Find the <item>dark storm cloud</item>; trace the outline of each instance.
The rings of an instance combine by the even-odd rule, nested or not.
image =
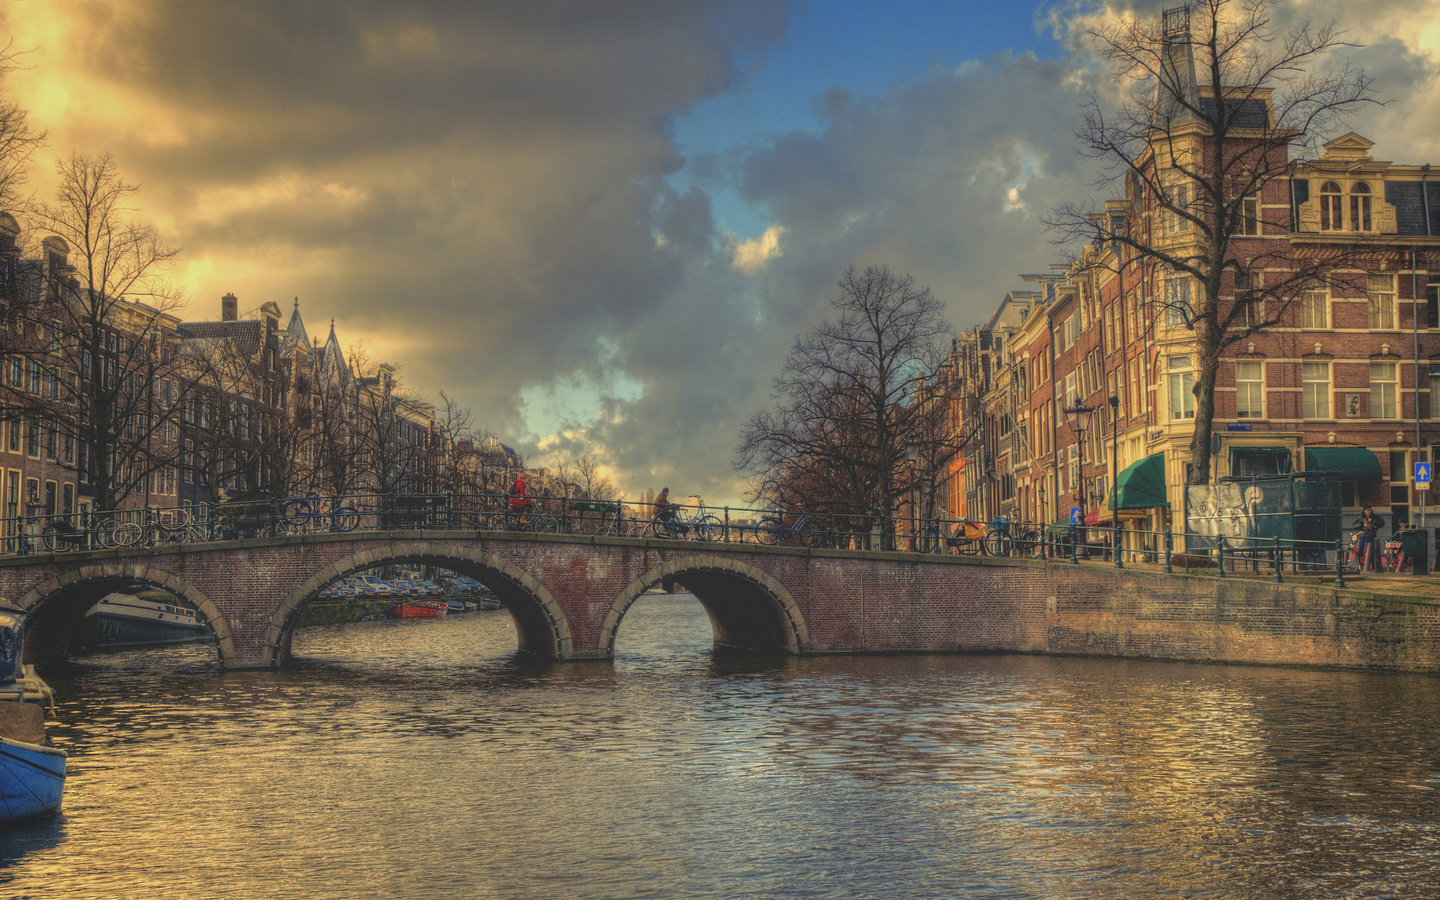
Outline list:
[[[1059,256],[1039,218],[1061,200],[1083,201],[1091,178],[1078,167],[1072,133],[1090,71],[1080,58],[1058,61],[1005,53],[867,96],[845,91],[843,59],[834,62],[838,87],[810,99],[822,127],[780,134],[735,134],[733,147],[686,161],[671,138],[671,122],[703,99],[731,90],[783,35],[789,10],[782,0],[606,3],[108,2],[0,6],[20,44],[41,43],[33,70],[12,74],[21,84],[62,86],[27,98],[61,151],[112,152],[184,255],[198,313],[213,315],[220,294],[234,290],[248,307],[298,294],[312,332],[323,335],[333,315],[341,336],[401,365],[409,383],[432,395],[442,388],[474,409],[475,419],[539,460],[536,443],[572,452],[595,451],[618,468],[622,490],[670,485],[677,494],[738,495],[731,459],[741,424],[763,404],[792,340],[818,325],[845,265],[884,264],[934,288],[961,329],[985,319],[1020,271],[1037,271]],[[713,196],[733,190],[773,222],[772,245],[749,245],[717,228]],[[1394,78],[1413,77],[1428,61],[1391,53]],[[28,39],[20,27],[54,30]]]

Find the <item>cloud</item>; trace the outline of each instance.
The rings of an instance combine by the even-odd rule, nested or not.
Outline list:
[[[731,267],[748,275],[754,275],[773,259],[781,256],[780,239],[786,230],[780,226],[770,226],[761,236],[748,240],[738,240],[732,236],[728,242],[732,250]]]
[[[837,66],[835,87],[810,99],[816,125],[772,134],[735,134],[733,144],[687,160],[674,145],[672,124],[702,101],[734,91],[783,39],[790,10],[785,0],[593,3],[293,2],[198,3],[175,0],[81,0],[0,5],[1,23],[20,47],[38,47],[0,86],[50,132],[53,151],[114,152],[126,177],[141,184],[143,213],[185,252],[177,277],[192,290],[194,315],[216,315],[220,295],[233,290],[246,308],[298,296],[313,332],[335,317],[340,335],[400,364],[407,382],[432,395],[441,388],[472,408],[476,420],[541,462],[551,453],[598,452],[626,492],[660,485],[732,500],[744,489],[730,465],[742,422],[768,401],[770,384],[794,338],[819,324],[846,264],[882,263],[933,288],[961,329],[985,319],[1021,271],[1036,271],[1059,255],[1037,217],[1062,200],[1085,201],[1094,177],[1077,156],[1072,134],[1086,90],[1105,84],[1090,59],[1006,53],[934,70],[879,94],[855,92]],[[1408,0],[1350,16],[1360,56],[1395,102],[1355,122],[1385,156],[1425,162],[1437,155],[1434,39],[1436,3]],[[733,191],[770,225],[761,236],[739,241],[716,224],[714,195]],[[1341,11],[1339,0],[1310,0],[1284,16]],[[1056,7],[1060,24],[1093,5]],[[43,197],[49,173],[39,166],[31,182]]]

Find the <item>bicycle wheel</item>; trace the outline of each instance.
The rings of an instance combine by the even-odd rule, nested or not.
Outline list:
[[[1014,555],[1028,558],[1032,558],[1038,555],[1041,548],[1039,532],[1033,531],[1026,531],[1014,540],[1012,544]]]
[[[553,516],[544,515],[532,517],[530,530],[537,533],[554,534],[560,532],[560,524],[559,519]]]
[[[668,539],[674,536],[671,527],[665,522],[658,519],[654,519],[648,524],[644,536],[659,539]]]
[[[1000,557],[1007,555],[1009,548],[1009,538],[1001,532],[992,532],[986,535],[983,545],[983,549],[985,553],[991,556]]]
[[[142,529],[135,523],[112,523],[112,528],[108,535],[108,546],[115,547],[126,547],[139,542],[142,536]]]
[[[757,539],[759,543],[770,545],[776,545],[780,543],[784,533],[784,528],[779,520],[772,518],[762,518],[756,529]]]
[[[359,516],[354,509],[347,507],[341,507],[334,510],[330,516],[331,530],[335,532],[349,532],[355,530],[359,524]]]
[[[290,500],[283,505],[281,515],[290,530],[297,531],[305,527],[313,516],[313,512],[309,503],[303,500]]]
[[[44,529],[41,543],[45,550],[52,552],[58,552],[70,549],[69,543],[64,538],[65,534],[56,523],[50,523]]]
[[[711,515],[699,517],[691,526],[691,535],[695,540],[710,541],[719,541],[723,539],[724,525],[718,517]]]

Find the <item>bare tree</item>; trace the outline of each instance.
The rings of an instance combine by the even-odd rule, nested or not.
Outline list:
[[[46,422],[60,462],[92,483],[96,510],[110,510],[132,494],[147,494],[156,473],[167,474],[179,463],[178,418],[193,386],[180,353],[174,314],[184,299],[165,274],[178,252],[162,243],[154,227],[134,221],[131,204],[139,188],[122,180],[112,157],[74,154],[59,165],[60,184],[55,203],[41,206],[37,220],[52,235],[43,242],[47,280],[43,302],[26,310],[30,340],[21,353],[28,368],[30,420]]]
[[[747,424],[737,451],[737,467],[752,474],[756,498],[781,505],[854,515],[889,515],[907,489],[907,445],[930,437],[921,425],[927,406],[917,389],[926,374],[937,371],[952,334],[943,317],[943,304],[928,290],[880,265],[858,271],[852,266],[845,271],[831,305],[838,315],[795,343],[774,386],[775,406],[757,413]]]
[[[1217,371],[1225,349],[1279,323],[1304,291],[1344,277],[1335,274],[1364,252],[1354,245],[1335,244],[1298,257],[1284,238],[1293,228],[1293,206],[1275,200],[1290,197],[1285,179],[1291,170],[1291,152],[1310,157],[1369,96],[1370,80],[1357,70],[1324,71],[1321,64],[1327,52],[1345,45],[1335,26],[1302,25],[1281,36],[1272,26],[1267,0],[1198,0],[1190,6],[1166,11],[1162,22],[1129,17],[1088,32],[1103,58],[1111,64],[1124,93],[1113,105],[1093,96],[1077,134],[1082,154],[1105,164],[1102,186],[1126,197],[1124,215],[1095,215],[1090,207],[1061,206],[1047,220],[1064,240],[1081,239],[1118,248],[1124,264],[1138,262],[1148,282],[1164,284],[1150,308],[1173,326],[1191,332],[1195,369],[1196,417],[1191,449],[1192,479],[1207,480]]]

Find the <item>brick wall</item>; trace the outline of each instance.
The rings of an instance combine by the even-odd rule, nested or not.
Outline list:
[[[515,535],[503,539],[418,532],[376,536],[325,535],[257,540],[238,546],[164,548],[124,555],[119,552],[0,559],[0,595],[31,610],[26,659],[41,663],[64,657],[70,629],[101,595],[140,581],[166,588],[197,607],[215,629],[222,658],[227,666],[262,667],[284,662],[299,614],[324,585],[348,574],[399,561],[426,562],[468,574],[490,585],[515,615],[522,648],[552,659],[608,658],[628,607],[650,585],[672,576],[695,592],[710,610],[718,643],[751,649],[803,653],[972,652],[1009,651],[1297,665],[1374,666],[1413,671],[1440,670],[1440,601],[1413,601],[1321,586],[1155,573],[1048,562],[617,539]]]

